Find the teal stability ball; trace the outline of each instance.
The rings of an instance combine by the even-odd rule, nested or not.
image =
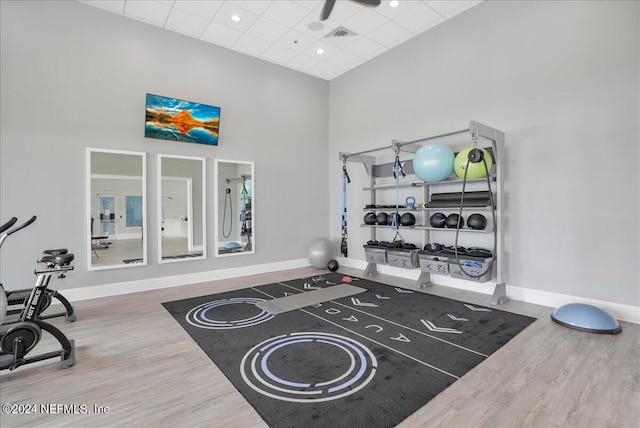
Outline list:
[[[445,180],[453,173],[454,167],[455,156],[450,147],[444,144],[436,143],[422,146],[416,153],[413,162],[413,168],[416,176],[425,182],[437,182]]]

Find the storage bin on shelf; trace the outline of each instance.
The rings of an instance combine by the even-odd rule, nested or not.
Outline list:
[[[493,259],[492,257],[483,258],[479,257],[464,256],[459,258],[460,262],[466,271],[475,277],[469,276],[463,272],[455,257],[449,257],[449,268],[451,277],[455,278],[468,280],[482,283],[490,280],[492,276],[493,266],[487,272],[487,270]],[[478,277],[474,276],[482,273],[482,275]]]
[[[419,262],[418,251],[420,250],[414,249],[394,248],[392,249],[387,249],[387,263],[392,266],[409,269],[419,268]]]
[[[387,252],[386,248],[378,246],[368,244],[363,246],[365,250],[365,258],[368,263],[381,264],[387,264]]]
[[[418,251],[419,263],[421,270],[428,273],[445,275],[449,275],[449,271],[448,258],[429,251],[421,250]]]

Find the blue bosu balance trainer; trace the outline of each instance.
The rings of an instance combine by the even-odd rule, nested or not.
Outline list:
[[[607,312],[597,307],[588,304],[578,303],[571,303],[558,308],[552,313],[551,318],[554,322],[569,328],[589,332],[607,334],[618,334],[622,329],[618,321]]]

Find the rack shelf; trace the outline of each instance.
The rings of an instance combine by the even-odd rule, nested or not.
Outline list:
[[[398,230],[421,230],[438,231],[436,232],[445,231],[449,231],[454,232],[457,230],[454,228],[436,228],[428,226],[418,225],[413,226],[398,226]],[[492,229],[477,230],[473,229],[465,228],[461,228],[459,232],[468,233],[466,232],[477,233],[489,233],[493,231]],[[384,229],[392,229],[392,226],[388,225],[375,225],[361,224],[361,227],[366,227]]]
[[[495,234],[496,247],[494,252],[493,277],[491,272],[483,275],[483,282],[495,278],[496,283],[491,301],[492,305],[507,302],[506,289],[506,278],[502,221],[504,217],[503,208],[501,203],[504,199],[504,159],[505,141],[503,132],[471,120],[467,129],[447,133],[407,142],[394,140],[390,146],[353,153],[340,153],[341,161],[362,162],[370,179],[370,186],[363,187],[363,191],[370,192],[371,205],[376,205],[377,192],[397,188],[408,189],[422,189],[423,202],[430,201],[432,194],[439,193],[435,189],[454,186],[461,192],[464,180],[454,175],[443,181],[432,183],[427,183],[406,178],[397,185],[388,181],[394,179],[394,163],[376,164],[375,159],[370,153],[391,148],[398,157],[401,151],[416,153],[423,143],[438,139],[438,143],[449,144],[454,151],[461,146],[459,141],[447,140],[447,138],[467,133],[471,134],[473,141],[490,152],[495,162],[488,178],[466,180],[466,184],[473,184],[472,189],[477,189],[483,182],[485,186],[489,180],[489,190],[494,194],[494,200],[499,202],[495,207],[487,206],[474,207],[470,206],[461,207],[465,213],[483,211],[495,216],[495,222],[491,222],[485,230],[441,228],[434,228],[429,225],[429,213],[441,211],[459,212],[460,206],[440,207],[432,207],[398,208],[398,212],[411,212],[416,216],[417,224],[413,226],[400,226],[396,229],[411,236],[415,234],[422,234],[420,247],[432,242],[431,234],[437,232],[452,232],[459,230],[460,234],[469,237],[468,233],[479,235]],[[460,266],[451,262],[444,273],[439,269],[435,271],[424,268],[420,259],[419,267],[421,272],[416,286],[423,287],[430,285],[433,274],[444,274],[463,279],[473,279],[460,273]],[[378,264],[392,264],[390,257],[388,261],[386,255],[380,258],[373,248],[369,254],[365,248],[365,254],[368,264],[364,272],[365,276],[376,274]],[[360,224],[371,230],[371,240],[376,241],[376,231],[387,229],[396,230],[392,226]],[[392,206],[387,208],[363,208],[363,212],[396,212],[396,207]],[[405,161],[403,168],[408,177],[414,174],[412,162]],[[415,268],[416,263],[410,263],[399,267]],[[462,242],[459,243],[449,242],[443,245],[466,245]],[[378,179],[384,183],[376,183]]]
[[[459,211],[460,207],[456,207],[452,206],[452,207],[416,208],[398,208],[398,211],[403,212],[409,212],[418,213],[424,211],[453,211],[451,210]],[[474,207],[466,206],[468,207],[463,207],[463,211],[491,211],[492,207],[488,206]],[[397,209],[394,207],[387,208],[363,208],[363,212],[388,211],[392,210],[394,211]]]
[[[414,181],[407,183],[403,183],[399,185],[399,188],[424,187],[428,187],[448,185],[461,185],[464,181],[461,179],[456,177],[454,178],[449,178],[440,182],[428,183],[420,181]],[[394,184],[381,184],[377,185],[363,187],[363,191],[378,190],[391,189],[395,189],[396,185]],[[486,176],[485,178],[477,179],[467,180],[467,183],[477,183],[475,182],[486,183]],[[495,174],[490,174],[490,182],[495,182],[496,178]]]

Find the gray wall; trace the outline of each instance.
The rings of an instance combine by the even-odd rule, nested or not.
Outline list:
[[[1,2],[0,108],[1,156],[0,219],[4,222],[14,215],[23,220],[37,214],[37,223],[6,240],[1,253],[2,281],[9,290],[33,285],[34,261],[45,248],[67,247],[76,254],[75,272],[53,287],[72,288],[305,258],[305,244],[328,231],[327,205],[316,202],[330,198],[326,184],[328,177],[328,82],[76,2]],[[214,158],[255,161],[257,182],[256,255],[214,259],[212,250],[207,260],[157,265],[157,213],[157,153],[207,157],[208,249],[214,249]],[[86,147],[130,150],[147,152],[148,226],[149,266],[87,273],[86,242],[88,231],[86,215],[85,154]],[[221,106],[220,145],[213,147],[144,138],[145,93],[150,93]],[[285,215],[294,207],[299,215]]]
[[[479,5],[362,66],[330,82],[330,126],[331,232],[336,240],[340,231],[341,178],[338,151],[350,152],[389,145],[392,139],[410,140],[464,128],[472,119],[505,131],[507,140],[506,223],[507,276],[509,284],[539,290],[640,306],[639,249],[639,31],[639,2],[560,2],[489,1]],[[350,257],[365,260],[361,245],[369,239],[369,229],[359,228],[368,195],[361,191],[364,169],[356,164],[349,169],[357,184],[350,186]]]

